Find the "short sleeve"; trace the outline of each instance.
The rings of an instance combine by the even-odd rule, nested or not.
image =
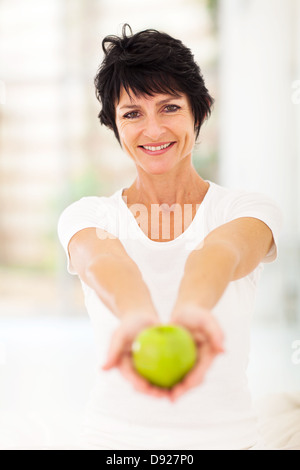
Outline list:
[[[85,228],[92,228],[90,227],[100,228],[109,232],[114,232],[112,221],[112,209],[105,197],[84,197],[73,203],[63,210],[59,218],[57,227],[58,237],[67,257],[67,269],[70,274],[76,274],[73,270],[70,261],[68,247],[69,242],[76,233]]]
[[[262,263],[269,263],[275,260],[278,254],[278,240],[282,229],[283,219],[282,212],[276,203],[270,198],[264,194],[258,193],[239,191],[227,206],[225,213],[226,222],[242,217],[251,217],[256,218],[264,222],[270,229],[273,235],[273,244],[269,251],[262,261]]]

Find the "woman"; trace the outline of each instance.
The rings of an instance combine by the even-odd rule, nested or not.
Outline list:
[[[193,167],[192,152],[202,124],[210,113],[213,100],[205,86],[203,78],[190,50],[178,40],[156,30],[148,30],[127,36],[125,24],[121,37],[109,36],[102,41],[105,56],[95,79],[96,93],[102,107],[99,117],[101,123],[112,129],[123,150],[136,166],[136,177],[130,187],[121,189],[109,197],[85,197],[67,207],[59,219],[58,233],[68,258],[68,271],[81,279],[86,305],[94,327],[100,371],[87,407],[82,447],[98,449],[248,449],[258,445],[258,434],[246,377],[251,317],[256,286],[263,263],[276,259],[276,246],[280,223],[280,215],[275,204],[263,195],[228,189],[201,178]],[[197,363],[180,384],[166,390],[153,386],[135,372],[131,359],[131,346],[136,335],[144,328],[162,323],[173,323],[188,328],[198,347]]]

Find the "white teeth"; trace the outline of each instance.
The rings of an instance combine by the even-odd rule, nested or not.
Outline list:
[[[154,151],[152,152],[164,149],[170,146],[172,144],[170,143],[167,144],[163,145],[154,147],[152,146],[143,146],[143,148],[145,148],[147,150]]]

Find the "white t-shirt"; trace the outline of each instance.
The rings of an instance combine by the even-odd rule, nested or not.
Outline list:
[[[248,361],[251,320],[257,283],[263,266],[262,262],[253,272],[241,279],[231,282],[213,311],[225,335],[225,353],[218,356],[206,376],[203,384],[189,391],[174,403],[139,393],[122,377],[117,369],[99,372],[87,406],[84,427],[85,448],[122,449],[247,449],[257,443],[258,437],[255,415],[253,411],[246,373]],[[141,229],[122,197],[123,189],[118,190],[110,197],[85,197],[67,207],[60,216],[58,227],[59,238],[67,256],[69,273],[74,273],[69,261],[68,244],[72,236],[81,229],[89,227],[101,228],[119,238],[128,254],[137,264],[150,291],[154,304],[163,323],[168,323],[177,294],[187,257],[206,235],[218,226],[240,217],[252,217],[260,219],[269,226],[273,233],[274,243],[263,262],[271,262],[276,258],[278,235],[282,224],[280,211],[274,202],[262,194],[224,188],[210,181],[210,186],[191,224],[183,234],[168,242],[157,242],[149,239]],[[104,364],[111,335],[119,321],[102,302],[91,288],[81,281],[87,310],[93,326],[99,365]]]

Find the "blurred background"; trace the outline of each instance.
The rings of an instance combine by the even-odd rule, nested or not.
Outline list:
[[[99,104],[95,96],[93,81],[103,56],[101,42],[106,34],[120,34],[124,23],[129,23],[134,32],[148,28],[158,29],[180,39],[192,50],[205,78],[206,85],[216,102],[210,120],[203,126],[193,157],[194,165],[201,176],[226,186],[260,191],[272,197],[282,209],[284,220],[277,261],[265,267],[259,288],[253,321],[252,350],[249,367],[249,380],[255,399],[269,393],[300,390],[300,311],[299,301],[300,289],[300,190],[300,2],[296,0],[200,0],[85,0],[0,0],[0,448],[72,447],[97,366],[94,359],[95,345],[78,278],[67,273],[65,255],[58,241],[56,229],[59,214],[71,202],[88,195],[109,195],[121,187],[129,186],[135,177],[135,168],[123,152],[111,132],[101,126],[98,120]]]

